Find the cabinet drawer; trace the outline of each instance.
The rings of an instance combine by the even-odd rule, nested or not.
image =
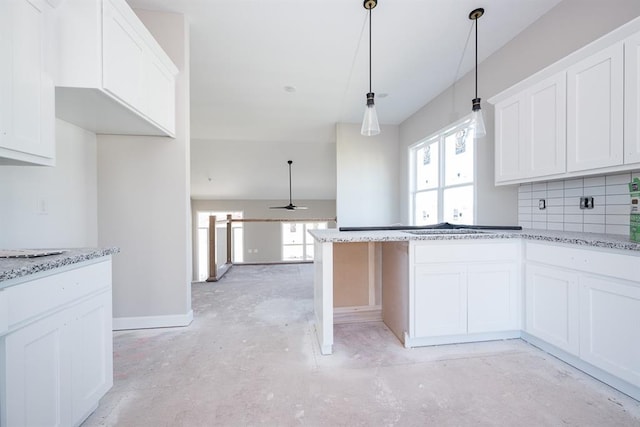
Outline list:
[[[560,246],[557,244],[527,243],[526,244],[526,257],[527,261],[532,261],[580,271],[581,272],[599,274],[616,278],[630,280],[640,284],[640,256],[609,252],[600,251],[596,249],[580,249],[569,247]]]
[[[454,260],[461,262],[507,261],[517,259],[520,251],[520,241],[501,241],[485,242],[477,241],[473,242],[457,240],[459,241],[432,241],[412,242],[414,245],[414,263],[429,263],[450,262]]]
[[[19,323],[47,314],[63,306],[101,289],[110,287],[111,281],[111,261],[105,261],[97,263],[26,282],[7,288],[3,291],[7,306],[9,328]]]

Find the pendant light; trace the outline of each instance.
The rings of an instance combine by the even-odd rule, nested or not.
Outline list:
[[[371,23],[371,10],[377,6],[377,0],[364,0],[363,7],[369,11],[369,91],[366,96],[366,107],[361,130],[361,134],[365,136],[372,136],[380,134],[380,128],[374,102],[374,93],[372,92],[371,75],[372,64],[371,59],[371,42],[372,38]]]
[[[474,138],[484,137],[486,135],[486,131],[483,116],[481,109],[481,100],[478,96],[478,23],[478,19],[484,15],[484,8],[478,8],[469,13],[469,19],[475,21],[475,97],[472,101],[472,117],[471,126],[474,131]]]

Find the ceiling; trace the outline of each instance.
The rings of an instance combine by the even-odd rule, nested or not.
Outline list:
[[[335,141],[335,124],[339,122],[360,123],[364,112],[365,95],[368,91],[368,34],[367,13],[360,0],[325,0],[321,2],[308,0],[128,0],[133,8],[184,13],[190,23],[191,39],[191,135],[193,139],[228,141],[260,142],[326,143]],[[485,7],[485,14],[479,21],[479,61],[484,60],[561,0],[381,0],[373,12],[373,90],[376,94],[376,105],[381,124],[399,124],[473,68],[473,35],[468,39],[472,25],[467,14],[476,7]],[[295,87],[295,92],[285,91],[286,86]]]

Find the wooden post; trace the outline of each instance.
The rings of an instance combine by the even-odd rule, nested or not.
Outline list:
[[[205,280],[208,282],[217,281],[217,275],[216,256],[216,216],[209,216],[209,277]]]
[[[227,214],[227,221],[226,225],[227,237],[227,257],[226,261],[228,265],[232,263],[232,216],[231,214]]]

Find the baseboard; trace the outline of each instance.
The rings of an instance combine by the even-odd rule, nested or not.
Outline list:
[[[121,317],[113,319],[113,331],[121,330],[142,329],[156,328],[179,327],[188,326],[193,320],[193,312],[191,309],[188,313],[181,315],[152,316],[130,317]]]
[[[522,334],[522,339],[532,345],[574,367],[580,370],[598,380],[612,387],[636,400],[640,401],[640,387],[629,382],[621,378],[607,372],[581,359],[577,356],[569,353],[557,347],[531,335],[523,331]]]
[[[425,346],[440,345],[465,343],[489,341],[521,338],[521,331],[517,330],[506,331],[482,333],[455,335],[410,338],[405,332],[404,343],[405,347],[409,348]]]

